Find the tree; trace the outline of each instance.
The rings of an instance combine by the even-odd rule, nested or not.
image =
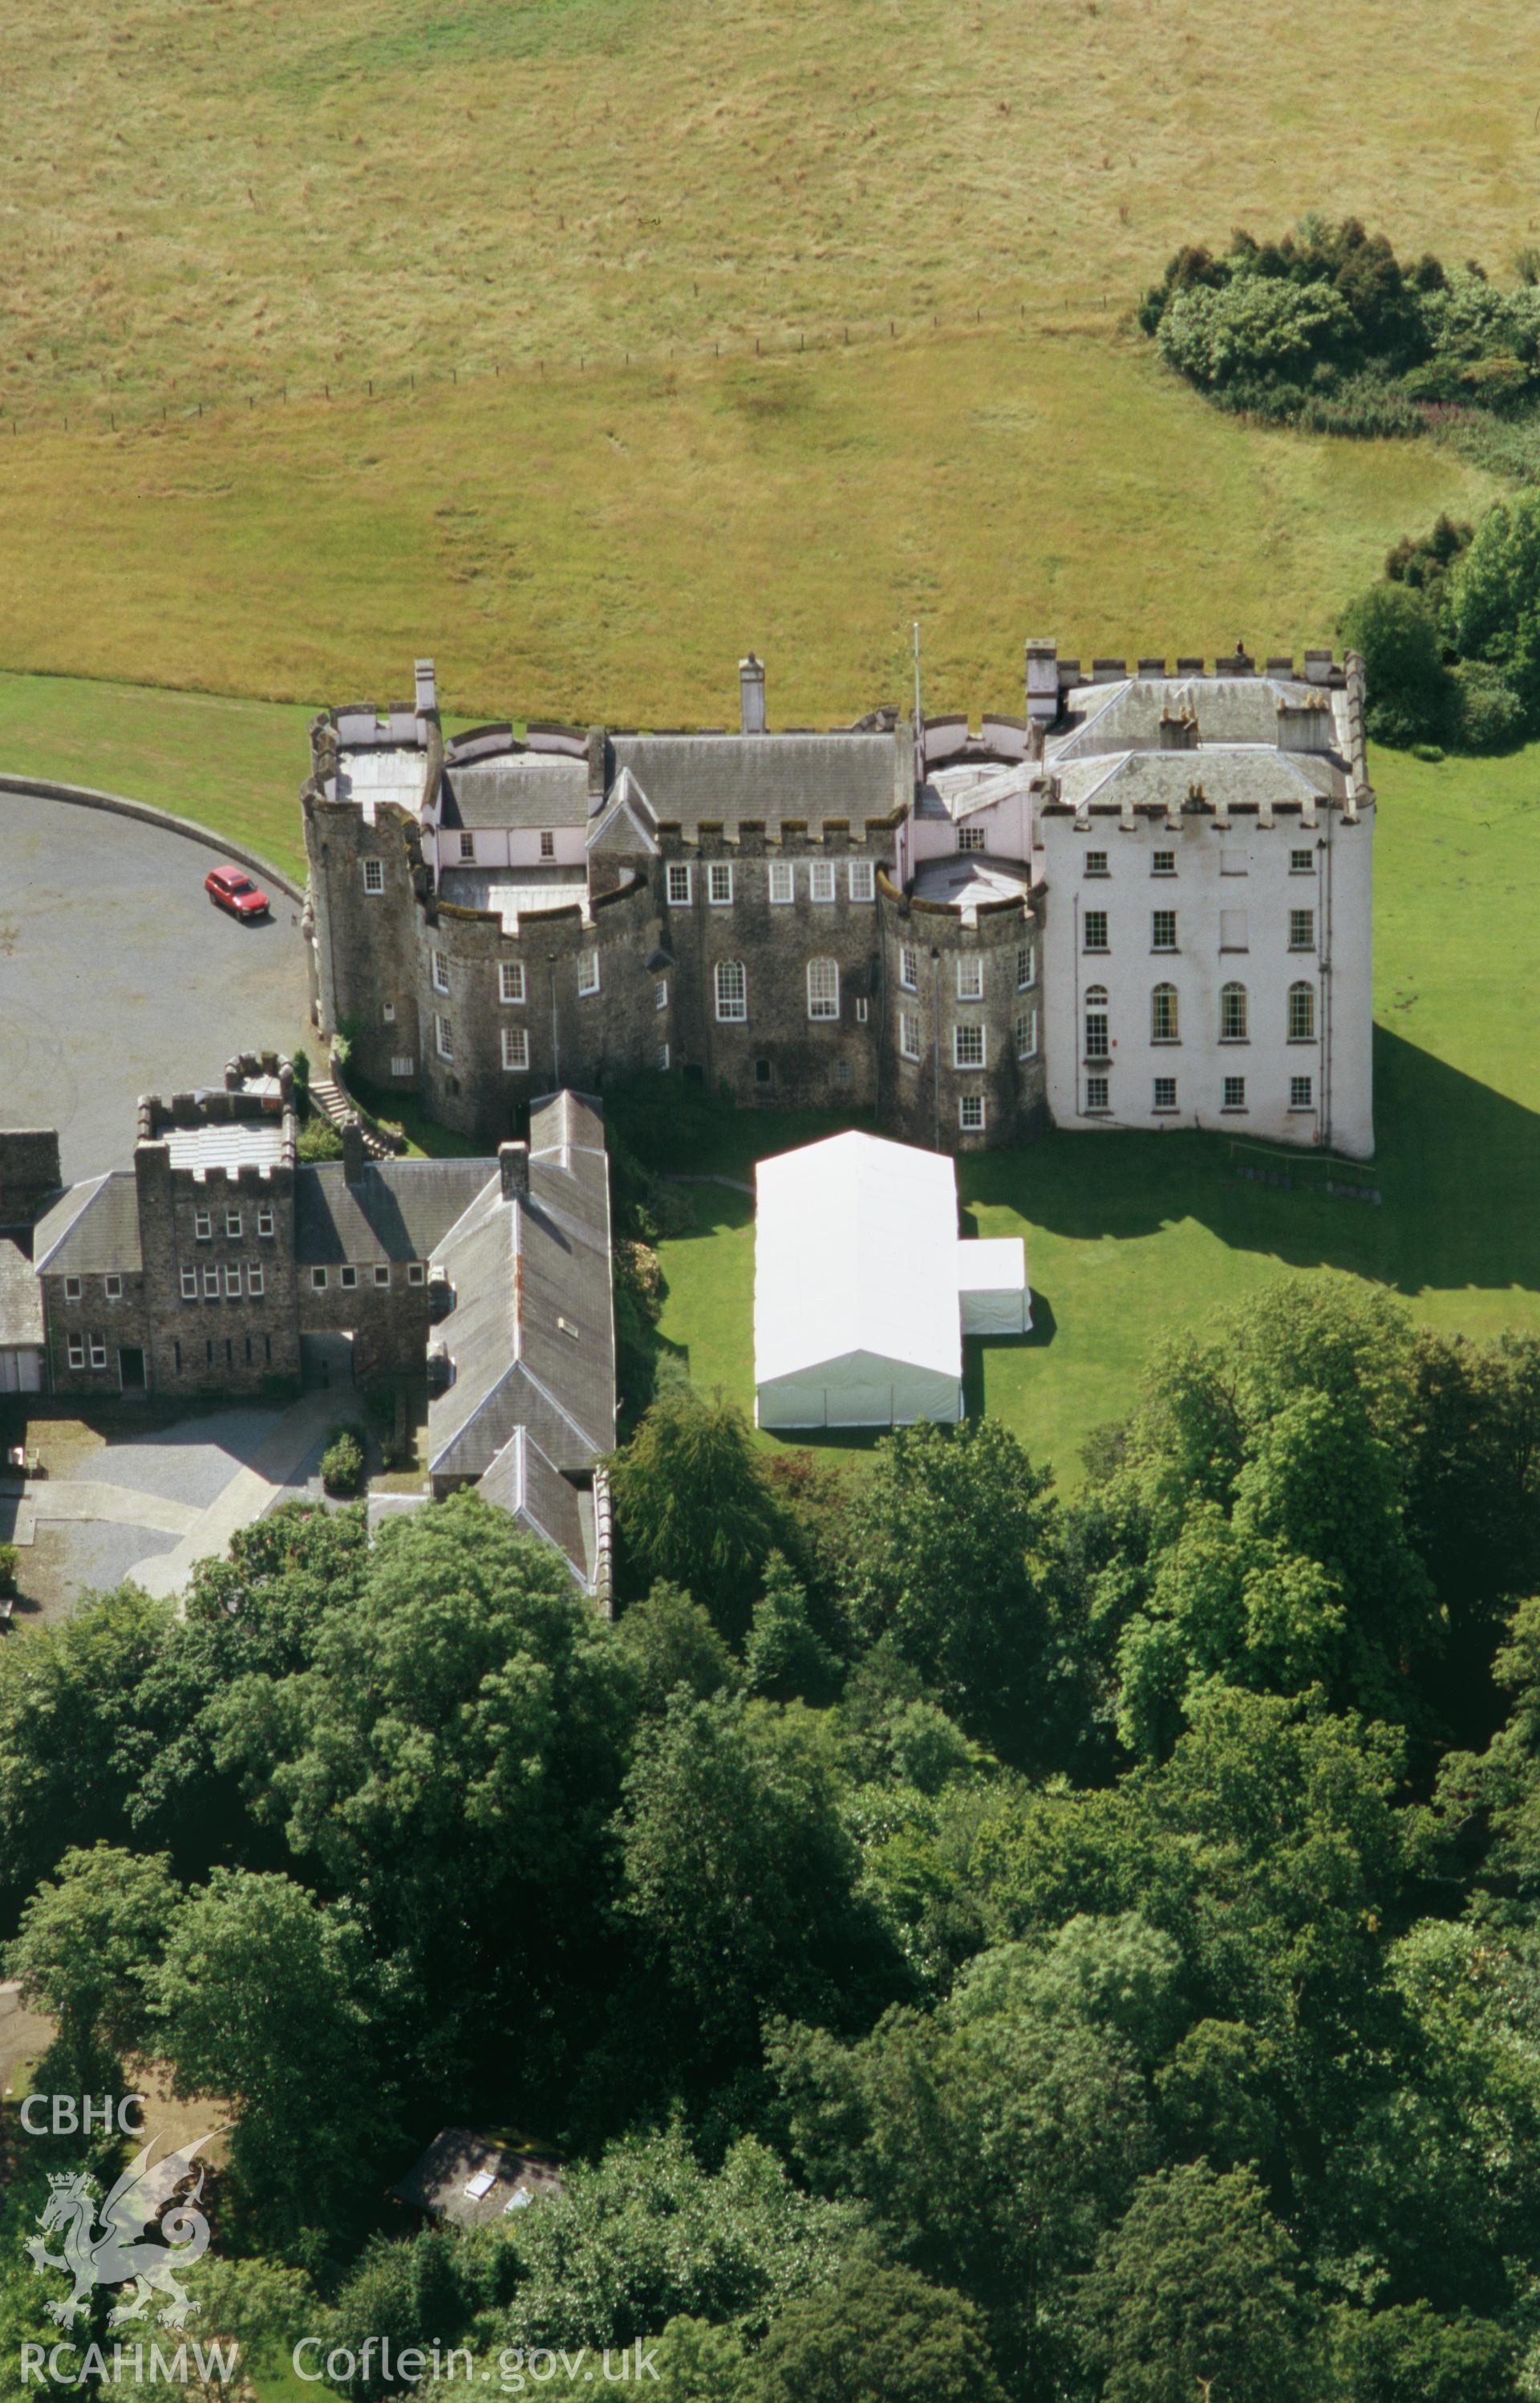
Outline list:
[[[1104,2242],[1081,2293],[1080,2313],[1084,2357],[1107,2403],[1187,2403],[1205,2391],[1255,2403],[1292,2403],[1311,2392],[1309,2321],[1297,2289],[1296,2248],[1269,2210],[1254,2174],[1246,2168],[1220,2174],[1202,2162],[1160,2171],[1143,2181],[1121,2222]]]
[[[753,2362],[743,2387],[744,2403],[1004,2403],[979,2314],[963,2297],[930,2284],[911,2271],[864,2257],[853,2262],[838,2283],[786,2306]]]
[[[354,1928],[285,1877],[215,1868],[207,1886],[187,1896],[177,1911],[150,1988],[159,2032],[180,2093],[228,2097],[238,2114],[231,2142],[231,2163],[262,2227],[291,2236],[308,2228],[326,2248],[368,2202],[368,2183],[359,2174],[384,2119],[377,2049],[367,2003],[368,1967]]]
[[[1496,2324],[1462,2312],[1452,2318],[1442,2318],[1424,2301],[1372,2313],[1346,2309],[1335,2315],[1332,2327],[1332,2361],[1346,2403],[1512,2403],[1517,2392],[1515,2349],[1512,2339]]]
[[[766,1566],[763,1595],[755,1604],[744,1653],[744,1681],[750,1691],[782,1702],[802,1698],[814,1703],[829,1698],[838,1678],[838,1663],[811,1623],[806,1589],[779,1551],[771,1553]]]
[[[617,1619],[616,1644],[634,1676],[638,1708],[646,1719],[662,1716],[672,1694],[681,1688],[700,1701],[734,1683],[735,1671],[731,1654],[703,1608],[680,1588],[659,1580],[643,1599],[631,1604]]]
[[[865,1644],[886,1638],[964,1728],[1018,1760],[1051,1754],[1073,1646],[1051,1549],[1054,1515],[1048,1473],[1034,1468],[1009,1430],[987,1417],[947,1429],[923,1423],[897,1430],[879,1445],[872,1470],[850,1507],[847,1590],[852,1618]]]
[[[627,1572],[638,1591],[656,1579],[666,1579],[693,1594],[728,1638],[739,1643],[747,1630],[752,1595],[760,1587],[769,1553],[784,1537],[782,1515],[741,1412],[718,1393],[707,1399],[686,1386],[661,1395],[644,1415],[629,1445],[614,1458],[611,1470],[617,1525]]]
[[[76,1848],[63,1854],[56,1879],[40,1884],[23,1909],[19,1935],[9,1949],[7,1965],[29,2004],[56,2014],[63,2059],[79,2072],[83,2090],[103,2060],[142,2046],[151,2010],[148,1990],[180,1893],[164,1855],[140,1855],[100,1842],[90,1851]]]
[[[1532,726],[1540,711],[1540,494],[1529,492],[1495,502],[1479,521],[1473,538],[1450,580],[1448,609],[1451,636],[1463,659],[1482,660],[1503,670],[1522,701]]]

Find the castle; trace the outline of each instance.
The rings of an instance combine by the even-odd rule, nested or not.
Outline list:
[[[312,726],[312,772],[303,788],[313,1012],[377,1091],[415,1093],[446,1126],[493,1140],[520,1128],[531,1095],[672,1069],[744,1103],[868,1110],[888,1132],[936,1149],[1018,1143],[1044,1128],[1200,1126],[1367,1158],[1373,1147],[1370,1034],[1373,794],[1367,776],[1362,661],[1320,651],[1271,659],[1077,660],[1028,642],[1022,715],[908,718],[884,708],[836,731],[767,729],[765,667],[752,655],[740,664],[740,730],[636,731],[546,724],[488,726],[445,741],[432,661],[419,661],[411,703],[328,709]]]

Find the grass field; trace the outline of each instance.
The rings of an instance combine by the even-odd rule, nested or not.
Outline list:
[[[1324,638],[1390,539],[1444,507],[1478,507],[1483,480],[1427,446],[1329,445],[1228,424],[1164,375],[1123,325],[1130,303],[1180,240],[1282,225],[1313,203],[1364,212],[1407,246],[1505,262],[1534,233],[1533,94],[1511,70],[1532,27],[1518,0],[1487,0],[1451,40],[1437,0],[1370,0],[1347,15],[1319,0],[1185,0],[1178,20],[1124,0],[916,0],[793,12],[754,0],[337,0],[309,12],[271,0],[15,0],[7,15],[9,207],[0,213],[8,334],[0,366],[0,528],[8,571],[3,665],[292,700],[384,693],[427,648],[464,709],[715,722],[731,706],[731,660],[750,641],[771,660],[773,715],[822,720],[902,691],[910,620],[923,620],[933,701],[1010,703],[1026,632],[1056,632],[1068,649],[1287,647]]]
[[[970,1347],[970,1403],[1001,1417],[1072,1483],[1086,1434],[1126,1411],[1152,1345],[1285,1271],[1344,1276],[1387,1286],[1431,1326],[1487,1336],[1510,1324],[1540,1330],[1540,745],[1505,760],[1426,766],[1381,752],[1373,762],[1381,805],[1377,835],[1376,1107],[1380,1207],[1238,1179],[1228,1142],[1191,1133],[1089,1135],[1057,1132],[1029,1149],[978,1156],[959,1163],[966,1222],[978,1235],[1024,1234],[1034,1299],[1035,1335],[1020,1342]],[[752,1204],[728,1188],[701,1188],[701,1233],[661,1246],[669,1296],[660,1330],[701,1385],[717,1384],[752,1410]],[[753,1156],[807,1137],[743,1113],[726,1121],[714,1167],[742,1177]]]

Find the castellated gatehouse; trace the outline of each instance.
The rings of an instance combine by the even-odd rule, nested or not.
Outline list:
[[[315,718],[303,803],[315,1017],[377,1092],[414,1094],[441,1123],[492,1143],[518,1130],[534,1096],[671,1072],[754,1105],[862,1109],[896,1135],[946,1151],[1018,1143],[1045,1128],[1200,1126],[1367,1158],[1373,1148],[1370,1033],[1373,794],[1367,778],[1363,663],[1355,657],[1077,660],[1028,641],[1019,708],[979,720],[879,708],[834,730],[772,728],[762,662],[741,661],[737,731],[496,724],[444,738],[432,661],[419,660],[411,702],[330,708]]]

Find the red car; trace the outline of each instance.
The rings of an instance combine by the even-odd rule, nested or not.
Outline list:
[[[205,889],[215,904],[242,921],[251,921],[270,914],[270,903],[267,896],[242,868],[232,866],[223,866],[211,870],[205,880]]]

